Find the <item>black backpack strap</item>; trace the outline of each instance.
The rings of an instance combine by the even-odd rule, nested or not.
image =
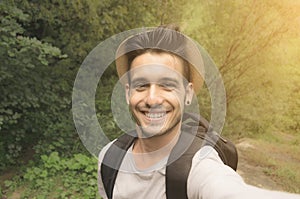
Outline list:
[[[183,127],[183,131],[190,132],[191,132],[191,127],[195,128],[193,127],[199,126],[196,136],[197,137],[203,140],[205,141],[203,142],[202,146],[207,145],[211,146],[217,151],[219,156],[223,162],[225,164],[229,166],[234,170],[236,171],[238,163],[238,153],[236,148],[234,144],[214,131],[207,120],[199,115],[191,113],[185,113],[183,116],[183,121],[187,121]],[[201,145],[199,145],[199,149],[200,149]],[[200,143],[195,143],[198,144]]]
[[[201,147],[205,145],[209,145],[213,147],[218,153],[223,162],[227,165],[236,170],[237,166],[238,158],[236,147],[229,141],[223,138],[209,128],[209,123],[203,118],[199,116],[191,114],[185,114],[183,120],[191,119],[192,121],[186,123],[182,128],[182,132],[180,136],[179,140],[171,152],[166,170],[166,194],[168,199],[178,198],[183,199],[187,199],[187,179],[191,168],[192,162],[194,155]],[[182,142],[189,147],[183,148]],[[196,132],[196,136],[192,135]]]
[[[230,167],[234,170],[236,171],[237,170],[238,160],[238,154],[237,150],[235,146],[231,141],[224,138],[215,132],[213,131],[212,131],[208,133],[205,139],[205,145],[207,145],[211,146],[217,151],[219,156],[223,162],[225,164]]]
[[[181,134],[177,143],[173,149],[170,155],[168,160],[168,164],[166,168],[166,195],[168,199],[178,198],[183,199],[187,199],[187,180],[191,167],[193,158],[195,153],[200,149],[203,144],[203,138],[201,137],[195,136],[195,133],[202,132],[204,135],[207,129],[202,126],[183,126]]]
[[[122,162],[125,155],[130,146],[132,145],[135,139],[136,138],[132,136],[125,133],[121,136],[109,147],[104,156],[101,166],[101,175],[104,188],[108,199],[112,199],[113,197],[113,190],[117,175]]]

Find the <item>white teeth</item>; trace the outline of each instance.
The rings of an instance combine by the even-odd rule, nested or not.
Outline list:
[[[166,115],[164,114],[166,113],[147,113],[145,114],[148,118],[155,119],[161,118]]]

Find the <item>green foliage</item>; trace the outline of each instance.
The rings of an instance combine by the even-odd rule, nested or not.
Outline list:
[[[11,187],[10,192],[12,192],[22,187],[24,190],[21,197],[22,199],[31,198],[55,198],[59,199],[72,198],[79,198],[90,199],[101,198],[98,196],[97,183],[97,159],[81,154],[76,154],[70,158],[65,158],[61,156],[56,152],[54,152],[49,155],[41,155],[41,164],[33,167],[27,168],[22,180],[18,183],[11,181],[5,181],[6,188]]]
[[[1,62],[0,79],[0,91],[1,95],[0,108],[0,171],[13,164],[21,165],[23,152],[29,148],[33,148],[37,157],[41,155],[41,159],[37,158],[34,166],[27,169],[23,181],[20,177],[15,181],[7,181],[5,186],[15,190],[19,180],[23,183],[24,191],[22,198],[50,198],[72,198],[74,193],[76,198],[95,198],[95,162],[83,155],[87,152],[82,145],[74,127],[71,110],[71,95],[76,73],[85,56],[100,42],[114,34],[137,27],[158,25],[160,21],[158,15],[161,11],[160,2],[127,0],[123,1],[109,0],[100,1],[96,0],[85,0],[63,1],[58,0],[41,2],[26,0],[5,0],[0,2],[0,58]],[[97,96],[105,96],[96,100],[97,115],[101,120],[106,121],[104,127],[110,138],[118,136],[119,130],[112,120],[109,97],[116,77],[115,69],[109,69],[102,80],[104,86],[98,91]],[[82,153],[78,155],[73,156],[74,153]]]
[[[49,154],[54,151],[64,152],[63,155],[68,156],[75,152],[85,152],[76,133],[72,119],[71,106],[71,97],[73,85],[77,71],[87,53],[101,41],[116,33],[136,27],[156,25],[156,4],[151,1],[138,1],[128,0],[120,2],[108,0],[102,1],[91,0],[59,1],[44,1],[43,3],[36,1],[5,0],[0,2],[0,14],[1,18],[0,25],[0,58],[2,62],[0,73],[0,92],[3,97],[0,103],[0,132],[1,136],[0,147],[0,170],[7,165],[18,163],[18,158],[26,148],[33,147],[37,154]],[[113,134],[116,130],[114,125],[108,122],[108,130]],[[109,100],[100,103],[106,108],[109,104]],[[108,80],[112,76],[116,77],[115,73],[106,77]]]
[[[101,41],[119,32],[142,26],[150,26],[155,24],[156,18],[154,9],[157,3],[148,0],[144,1],[124,0],[126,1],[108,0],[99,1],[95,0],[83,0],[65,1],[55,0],[42,3],[35,1],[21,1],[19,7],[22,7],[26,13],[30,16],[31,20],[26,27],[26,34],[33,36],[33,35],[40,39],[51,43],[57,46],[69,55],[75,65],[70,66],[77,68],[81,63],[89,51]]]
[[[1,161],[0,168],[4,166],[8,163],[15,163],[23,148],[30,141],[34,140],[37,134],[43,131],[47,127],[43,125],[53,117],[48,114],[51,110],[44,110],[51,105],[56,104],[58,105],[52,109],[58,109],[62,106],[65,106],[65,98],[59,99],[56,93],[57,85],[55,85],[53,80],[55,76],[54,65],[58,60],[64,58],[59,49],[47,43],[42,42],[33,37],[31,38],[23,35],[24,30],[20,22],[25,23],[28,21],[28,15],[24,14],[21,10],[6,2],[0,2],[0,14],[2,17],[0,23],[0,58],[2,62],[1,67],[0,90],[2,98],[0,104],[0,132],[1,136],[0,147],[1,151],[0,156]]]
[[[98,87],[98,91],[96,97],[96,102],[97,116],[99,121],[101,121],[101,126],[107,137],[111,140],[115,139],[117,137],[122,133],[121,131],[114,120],[111,108],[111,100],[106,100],[111,98],[112,91],[118,80],[118,78],[113,76],[109,79],[105,78],[105,77],[109,76],[110,70],[107,70],[104,74],[99,83]],[[110,68],[115,67],[114,65],[111,65]]]

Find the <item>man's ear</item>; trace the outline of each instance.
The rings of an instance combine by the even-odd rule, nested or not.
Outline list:
[[[194,93],[193,87],[193,83],[189,82],[186,87],[185,100],[185,105],[190,105],[192,101]]]
[[[126,100],[127,104],[129,104],[130,98],[130,87],[128,83],[125,85],[125,90]]]

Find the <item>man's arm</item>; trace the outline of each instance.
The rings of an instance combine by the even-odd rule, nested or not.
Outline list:
[[[233,170],[222,162],[217,153],[213,148],[209,146],[205,146],[198,151],[195,155],[193,159],[192,167],[189,175],[187,185],[188,193],[188,197],[191,199],[241,199],[239,198],[248,199],[258,198],[271,199],[300,199],[300,195],[288,193],[286,192],[272,191],[255,187],[245,183],[240,175]]]

